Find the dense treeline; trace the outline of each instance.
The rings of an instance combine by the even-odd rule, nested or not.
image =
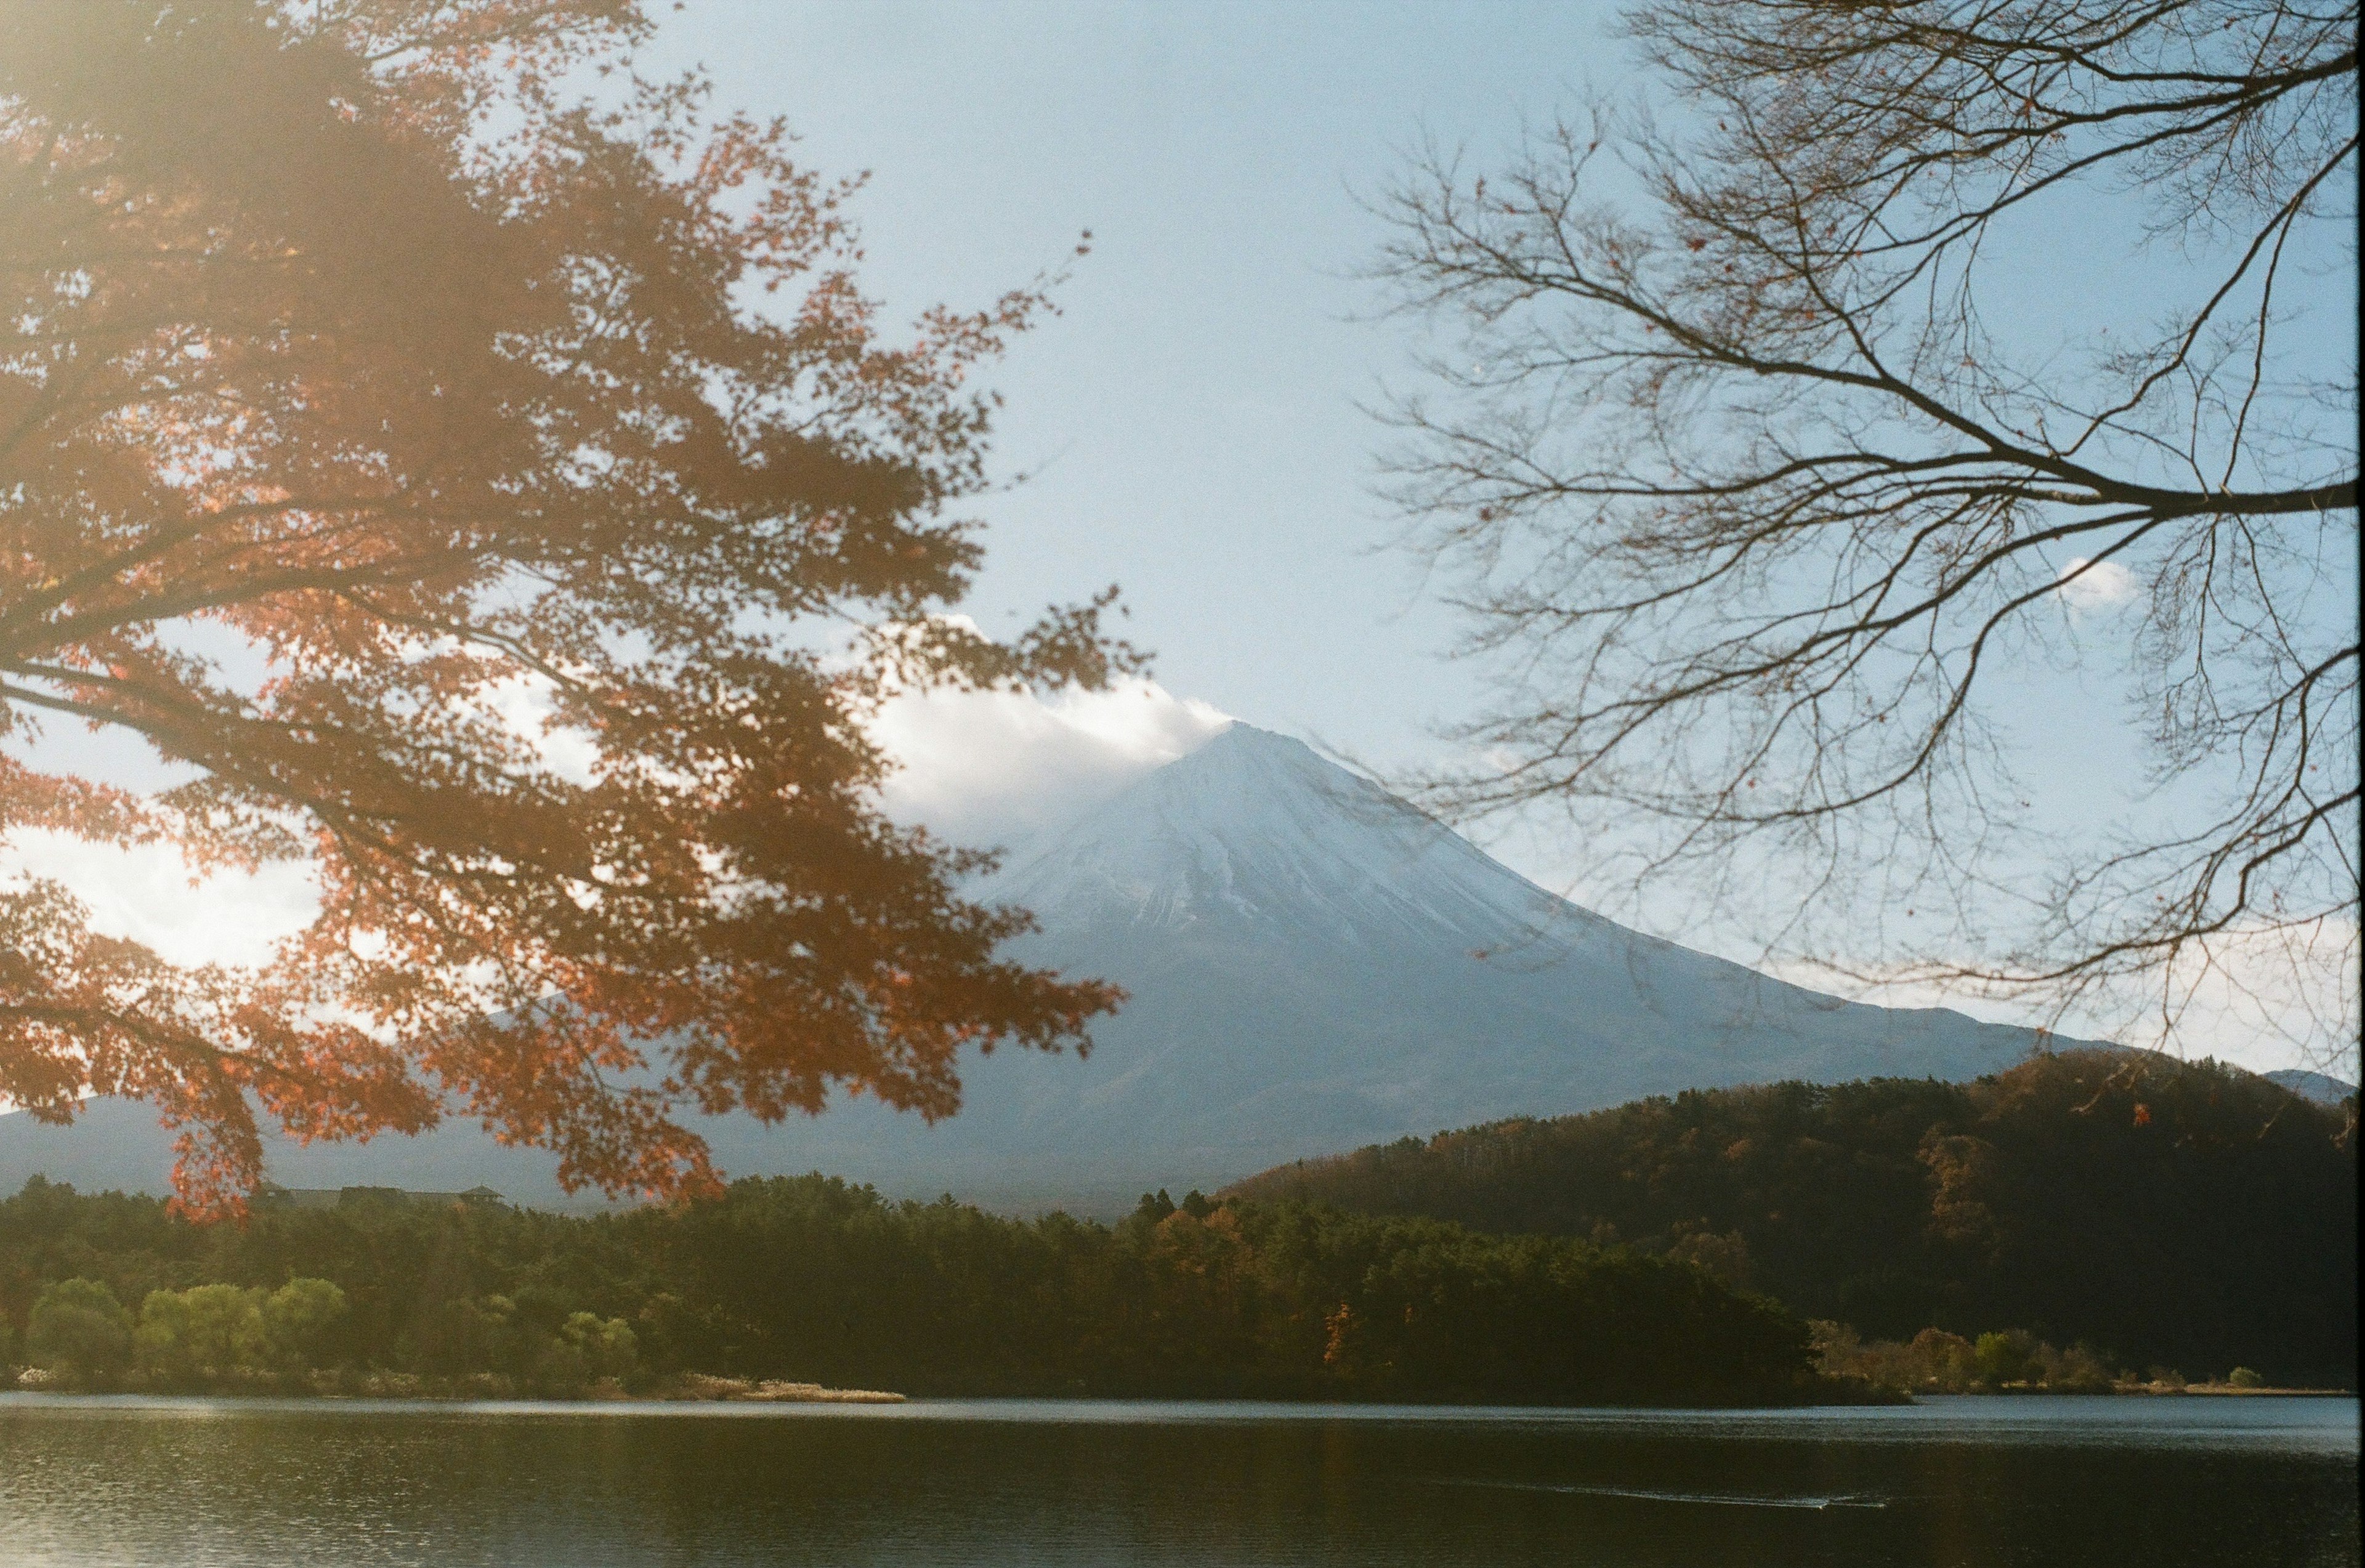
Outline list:
[[[956,1203],[896,1204],[832,1179],[742,1181],[712,1203],[594,1217],[365,1198],[321,1210],[259,1207],[247,1225],[189,1226],[151,1200],[34,1182],[0,1206],[0,1352],[84,1385],[576,1393],[609,1379],[644,1388],[688,1372],[930,1394],[1231,1395],[1561,1402],[1716,1402],[1793,1399],[1810,1392],[1808,1329],[1796,1317],[1682,1262],[1561,1238],[1484,1236],[1432,1220],[1360,1216],[1293,1205],[1151,1200],[1114,1227],[1054,1215],[1031,1222],[1001,1219]]]
[[[1782,1301],[1802,1316],[1902,1341],[1931,1327],[1957,1337],[2019,1329],[2146,1375],[2154,1368],[2214,1378],[2240,1362],[2277,1383],[2354,1385],[2357,1368],[2357,1170],[2353,1110],[2319,1107],[2240,1070],[2137,1053],[2065,1050],[1969,1084],[1890,1079],[1824,1087],[1798,1083],[1687,1093],[1560,1119],[1511,1121],[1274,1169],[1229,1190],[1252,1202],[1314,1202],[1373,1215],[1424,1215],[1492,1231],[1580,1237],[1690,1260]]]

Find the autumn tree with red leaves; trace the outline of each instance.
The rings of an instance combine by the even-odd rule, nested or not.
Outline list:
[[[318,916],[259,968],[184,967],[97,929],[66,888],[25,875],[0,880],[0,1095],[43,1120],[68,1121],[87,1093],[144,1097],[179,1134],[178,1193],[197,1212],[230,1213],[262,1173],[262,1125],[313,1139],[415,1132],[450,1112],[558,1153],[566,1183],[680,1195],[715,1181],[685,1113],[814,1111],[835,1085],[934,1116],[957,1108],[962,1047],[1072,1046],[1117,993],[997,959],[1025,914],[965,902],[956,884],[976,857],[884,821],[876,799],[887,765],[861,722],[886,692],[930,684],[1102,683],[1134,656],[1103,635],[1096,599],[1001,644],[946,617],[981,564],[976,528],[947,510],[981,487],[992,402],[968,378],[1047,306],[1038,286],[972,314],[934,310],[896,347],[857,283],[847,191],[792,164],[782,127],[709,114],[698,82],[646,83],[631,67],[649,26],[631,0],[105,0],[73,6],[0,2],[0,834],[43,828],[108,845],[168,844],[204,871],[307,857],[321,889]],[[188,781],[151,795],[43,765],[43,724],[131,734]],[[503,718],[521,692],[543,707],[546,729]]]

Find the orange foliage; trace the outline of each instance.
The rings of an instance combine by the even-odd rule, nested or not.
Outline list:
[[[256,1110],[308,1139],[421,1129],[448,1109],[559,1153],[566,1182],[678,1195],[715,1180],[683,1110],[813,1111],[835,1083],[933,1116],[956,1109],[960,1047],[1076,1045],[1117,993],[996,960],[1025,915],[966,903],[953,883],[976,859],[881,820],[864,711],[899,685],[1101,682],[1135,657],[1100,632],[1101,598],[999,644],[943,618],[980,563],[976,530],[947,509],[979,487],[992,401],[964,380],[1047,305],[1036,287],[975,313],[929,312],[908,344],[884,342],[856,280],[846,192],[790,163],[783,127],[709,114],[699,82],[642,83],[629,66],[647,27],[632,0],[0,1],[0,827],[174,845],[200,868],[308,857],[323,891],[318,918],[257,970],[189,969],[92,930],[75,900],[39,879],[0,882],[0,1093],[44,1119],[67,1120],[85,1092],[146,1096],[182,1134],[179,1193],[198,1213],[231,1212],[261,1173]],[[134,734],[192,781],[151,798],[39,767],[26,745],[45,717]],[[581,766],[500,712],[520,689],[538,693]]]

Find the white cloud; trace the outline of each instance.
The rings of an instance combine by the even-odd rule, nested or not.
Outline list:
[[[2073,610],[2087,610],[2110,609],[2134,599],[2138,589],[2135,577],[2124,566],[2113,561],[2092,562],[2086,556],[2073,557],[2059,574],[2056,591]]]
[[[125,847],[93,843],[47,830],[23,830],[0,844],[0,875],[33,875],[66,885],[89,909],[92,926],[104,934],[138,941],[174,963],[252,965],[269,959],[275,943],[306,926],[318,912],[318,892],[308,867],[298,863],[270,864],[256,874],[222,873],[194,880],[189,866],[174,848],[157,844]]]
[[[1076,692],[1047,699],[1014,693],[937,693],[890,700],[874,722],[874,733],[902,766],[891,778],[883,803],[897,821],[925,823],[959,843],[1003,845],[1104,800],[1138,777],[1194,749],[1231,721],[1205,702],[1177,698],[1150,681],[1133,681],[1102,693]],[[186,860],[167,845],[114,847],[49,831],[22,830],[0,841],[0,877],[33,875],[62,882],[87,905],[95,929],[142,943],[174,963],[257,964],[269,959],[275,943],[305,926],[318,913],[318,890],[308,865],[278,863],[252,875],[223,873],[195,879]],[[585,776],[593,758],[588,739],[547,725],[548,695],[524,681],[487,689],[483,704],[540,745],[551,765],[570,777]]]
[[[534,746],[545,765],[563,778],[580,786],[594,782],[600,752],[588,734],[551,723],[555,708],[550,679],[538,674],[526,674],[483,686],[471,704],[488,713]]]
[[[1194,749],[1230,722],[1229,717],[1205,701],[1175,697],[1152,681],[1136,679],[1100,692],[1070,692],[1048,698],[1009,692],[941,692],[898,698],[885,705],[871,726],[871,734],[902,766],[887,786],[884,804],[897,821],[924,824],[958,842],[978,845],[1005,844],[1071,816],[1109,797],[1138,777]]]

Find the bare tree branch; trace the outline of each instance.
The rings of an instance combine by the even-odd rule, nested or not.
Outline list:
[[[2297,1027],[2319,1051],[2353,1050],[2358,879],[2357,382],[2353,352],[2326,353],[2293,266],[2355,286],[2357,8],[2270,0],[1984,0],[1863,6],[1830,0],[1660,0],[1628,18],[1676,113],[1599,103],[1478,177],[1432,150],[1379,205],[1394,231],[1374,269],[1435,335],[1422,385],[1384,411],[1402,437],[1388,471],[1418,550],[1470,619],[1464,651],[1499,672],[1499,704],[1462,731],[1488,766],[1431,783],[1440,804],[1470,812],[1556,804],[1631,855],[1636,881],[1677,869],[1706,895],[1796,867],[1802,903],[1760,909],[1780,946],[1870,978],[1926,980],[2093,1011],[2149,991],[2173,1018],[2196,975],[2262,943],[2301,946],[2331,1014]],[[2113,663],[2150,750],[2147,774],[2106,784],[2146,801],[2110,841],[2046,839],[2013,769],[2012,692],[2061,657]],[[2125,228],[2153,308],[2096,316],[2063,342],[2028,329],[2024,288],[2056,224],[2101,211]]]

